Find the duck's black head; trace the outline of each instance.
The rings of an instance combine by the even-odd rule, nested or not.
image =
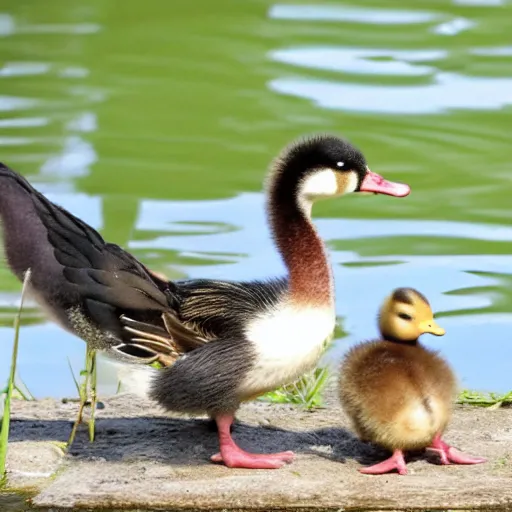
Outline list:
[[[330,135],[322,135],[302,139],[289,146],[275,162],[272,180],[279,190],[283,192],[293,190],[295,194],[314,200],[321,197],[337,196],[353,192],[367,192],[380,193],[404,198],[410,191],[409,185],[387,181],[379,175],[370,171],[365,158],[361,151],[345,139]]]

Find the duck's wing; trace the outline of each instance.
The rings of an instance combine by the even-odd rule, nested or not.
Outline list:
[[[194,350],[208,343],[232,339],[242,341],[248,324],[253,318],[266,310],[271,310],[287,291],[287,280],[239,282],[208,280],[190,280],[176,283],[180,298],[179,313],[169,309],[162,313],[163,328],[148,323],[140,322],[126,315],[122,316],[121,321],[127,334],[124,336],[125,342],[115,347],[117,351],[129,356],[135,348],[152,352],[154,358],[166,366],[173,364],[181,355]]]
[[[151,358],[165,366],[170,366],[182,355],[202,346],[213,339],[204,337],[196,330],[187,326],[172,312],[164,311],[161,315],[164,328],[153,323],[138,321],[124,314],[120,318],[124,331],[123,342],[115,346],[114,350],[124,356],[132,356],[134,351],[143,351],[149,354]]]
[[[122,340],[124,329],[119,319],[122,314],[127,314],[138,320],[163,325],[161,313],[170,307],[170,298],[176,290],[171,283],[165,283],[152,274],[135,258],[117,245],[106,242],[96,230],[61,207],[53,203],[35,189],[21,176],[4,165],[0,165],[0,215],[3,222],[7,260],[12,271],[21,279],[28,268],[31,269],[31,288],[36,299],[50,314],[61,325],[99,348],[108,348]]]
[[[272,311],[288,292],[288,283],[286,279],[239,282],[201,279],[197,280],[182,281],[175,283],[179,290],[180,300],[179,316],[181,320],[203,336],[213,339],[220,338],[236,338],[242,336],[251,320],[267,311]]]

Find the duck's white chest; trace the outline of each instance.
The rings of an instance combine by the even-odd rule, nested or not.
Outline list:
[[[252,395],[274,389],[281,385],[292,381],[315,366],[321,355],[324,347],[324,343],[331,335],[335,326],[335,313],[332,307],[300,307],[289,305],[284,305],[279,308],[255,320],[247,327],[246,334],[247,338],[252,345],[256,353],[255,365],[241,386],[244,394]]]

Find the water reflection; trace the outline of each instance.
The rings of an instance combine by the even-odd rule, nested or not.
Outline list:
[[[0,128],[22,128],[39,127],[46,126],[49,121],[47,118],[41,117],[28,117],[24,118],[14,118],[0,119]]]
[[[512,103],[512,78],[486,78],[474,77],[470,78],[454,73],[437,73],[432,84],[412,86],[368,85],[301,78],[282,78],[273,80],[268,83],[270,89],[279,93],[308,99],[318,106],[330,109],[388,114],[428,114],[441,113],[457,109],[498,110]]]
[[[453,3],[457,5],[472,6],[490,7],[497,6],[501,6],[505,4],[506,0],[453,0]]]
[[[512,103],[512,79],[505,77],[466,76],[460,73],[443,71],[433,65],[418,65],[417,63],[448,60],[451,55],[445,50],[416,50],[346,47],[318,45],[311,47],[296,47],[272,50],[268,55],[271,60],[315,70],[332,72],[393,77],[429,76],[428,83],[402,84],[356,83],[334,78],[330,79],[313,78],[308,75],[278,77],[268,82],[268,88],[278,93],[307,99],[324,108],[350,111],[395,114],[425,114],[442,113],[452,109],[479,109],[486,110],[499,109]],[[306,21],[341,21],[359,23],[401,24],[405,26],[442,17],[435,14],[402,11],[352,8],[346,7],[283,5],[272,6],[269,12],[270,18]],[[443,36],[453,36],[476,27],[475,21],[460,17],[455,17],[431,27],[432,33]],[[472,55],[508,55],[508,47],[504,49],[469,49]]]
[[[82,177],[88,175],[91,166],[97,161],[97,154],[92,144],[77,134],[65,138],[63,142],[63,146],[60,154],[53,155],[44,162],[41,167],[41,174],[49,176],[58,177],[62,179],[69,179],[75,177]],[[82,131],[75,119],[66,126],[69,131]]]
[[[8,63],[3,66],[0,70],[0,77],[28,76],[38,75],[47,73],[50,69],[50,65],[45,63],[18,62],[19,63]]]
[[[432,33],[433,32],[440,35],[453,36],[470,29],[474,28],[477,24],[475,22],[464,18],[456,18],[443,23],[438,25],[432,29]]]
[[[59,24],[34,24],[19,22],[12,16],[6,13],[0,13],[0,36],[10,36],[16,34],[64,34],[79,35],[94,34],[101,30],[101,26],[97,24],[91,23]]]
[[[50,124],[62,126],[61,134],[50,140],[36,135],[28,137],[0,136],[0,145],[9,147],[45,144],[49,146],[60,146],[60,150],[54,150],[41,162],[40,173],[47,178],[48,184],[47,191],[53,187],[54,191],[73,191],[75,187],[70,180],[88,175],[91,167],[97,160],[97,154],[92,143],[81,134],[94,132],[98,127],[96,114],[92,111],[76,112],[76,97],[81,97],[89,105],[103,101],[105,97],[103,91],[88,86],[76,85],[65,86],[67,81],[78,82],[89,76],[89,70],[82,66],[65,64],[61,62],[34,62],[27,60],[16,60],[5,64],[0,70],[0,79],[12,81],[19,77],[38,77],[55,75],[64,80],[59,98],[45,99],[39,102],[40,107],[49,107],[53,112],[45,118],[23,117],[7,120],[0,127],[7,128],[29,128],[44,127]],[[16,17],[9,14],[0,14],[0,34],[9,39],[25,34],[82,36],[99,32],[101,25],[94,23],[31,23],[23,16]],[[33,109],[37,102],[26,98],[4,97],[4,109],[0,98],[0,110],[19,111],[23,109]],[[19,158],[27,161],[26,155]],[[51,60],[50,53],[47,59]]]
[[[5,55],[0,74],[0,143],[4,161],[22,171],[39,189],[155,269],[173,278],[200,277],[243,279],[280,275],[284,269],[267,230],[261,186],[263,170],[280,146],[303,133],[325,130],[345,134],[361,146],[382,173],[410,183],[414,192],[405,201],[347,198],[346,209],[319,205],[317,226],[329,245],[338,294],[337,313],[344,330],[329,357],[338,357],[351,343],[376,335],[375,314],[381,299],[398,285],[416,286],[427,294],[448,332],[442,339],[424,337],[427,344],[441,348],[469,387],[508,390],[510,347],[506,334],[510,328],[512,259],[510,252],[509,114],[512,92],[508,58],[512,55],[505,25],[511,4],[500,0],[455,0],[442,4],[429,0],[404,9],[403,2],[381,2],[378,8],[345,3],[307,4],[217,2],[212,15],[205,4],[204,16],[197,17],[198,4],[157,1],[158,21],[143,3],[127,0],[115,13],[106,5],[83,0],[81,9],[63,0],[48,5],[7,0],[0,18],[0,35]],[[21,340],[20,374],[38,396],[75,394],[66,359],[79,371],[84,357],[84,343],[45,320],[39,311],[28,303]],[[19,284],[5,267],[0,265],[0,345],[10,350],[12,317],[19,300]],[[103,363],[100,375],[103,390],[115,390],[115,374]],[[0,358],[0,382],[7,373],[7,358]]]
[[[420,24],[435,20],[440,16],[433,13],[412,10],[369,8],[341,5],[311,5],[275,4],[270,7],[268,14],[270,18],[278,19],[320,21],[339,22],[339,21],[356,23],[384,25],[394,24],[398,25],[403,24]]]
[[[476,48],[473,48],[468,51],[474,55],[489,57],[512,57],[512,46],[504,46],[502,47]]]
[[[0,111],[7,112],[18,110],[24,110],[36,107],[39,102],[35,99],[23,98],[19,97],[2,95],[0,98]]]
[[[434,67],[414,64],[424,62],[440,60],[446,57],[447,52],[442,50],[421,50],[417,51],[403,50],[323,47],[292,48],[272,51],[268,54],[271,59],[283,63],[317,69],[347,73],[371,75],[408,76],[417,76],[430,75],[435,69]]]

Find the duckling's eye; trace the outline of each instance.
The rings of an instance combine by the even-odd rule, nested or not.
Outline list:
[[[338,161],[336,164],[337,167],[340,168],[344,167],[345,163],[342,161]]]
[[[412,316],[409,315],[405,313],[401,312],[397,315],[402,319],[403,319],[407,321],[411,321],[413,319]]]

